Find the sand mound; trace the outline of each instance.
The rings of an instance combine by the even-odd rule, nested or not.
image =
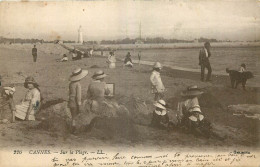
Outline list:
[[[97,65],[93,65],[89,68],[101,68]]]
[[[112,138],[116,136],[123,137],[132,141],[132,140],[136,139],[137,131],[134,127],[134,123],[135,124],[149,125],[151,121],[152,117],[152,113],[146,103],[140,99],[132,97],[131,98],[121,99],[120,104],[117,103],[115,99],[106,100],[100,104],[97,111],[90,111],[88,102],[86,101],[83,102],[84,107],[83,111],[75,118],[76,124],[76,134],[81,134],[87,132],[95,136],[103,138]],[[68,133],[70,128],[71,122],[71,115],[68,107],[66,102],[53,105],[50,104],[59,101],[57,100],[47,104],[46,108],[39,113],[37,117],[42,120],[39,127],[46,130],[54,132]],[[121,104],[125,102],[125,105]]]
[[[56,104],[49,107],[41,110],[36,116],[37,119],[43,121],[39,124],[39,128],[49,131],[53,132],[68,133],[71,121],[71,114],[68,107],[67,106],[67,102],[63,102],[63,103]],[[48,106],[48,103],[45,105]]]
[[[217,98],[213,95],[212,95],[210,91],[206,91],[208,92],[203,93],[201,97],[199,98],[199,102],[201,107],[212,108],[223,108],[221,104]]]
[[[234,114],[232,115],[242,116],[249,117],[247,118],[259,119],[260,121],[260,105],[252,104],[240,104],[236,105],[229,105],[228,107],[228,111],[232,113]]]
[[[120,104],[124,104],[125,107],[129,110],[129,114],[132,119],[133,119],[134,123],[142,125],[149,125],[152,119],[152,114],[154,107],[151,101],[145,101],[139,98],[137,98],[133,96],[130,97],[117,97]]]
[[[126,139],[130,141],[134,141],[138,140],[139,133],[135,126],[134,127],[134,123],[132,120],[125,117],[117,118],[112,117],[110,118],[102,118],[98,117],[94,119],[93,119],[88,130],[91,136],[94,136],[98,138],[105,139],[113,139],[122,138]]]

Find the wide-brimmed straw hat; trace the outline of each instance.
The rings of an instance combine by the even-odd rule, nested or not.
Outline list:
[[[161,109],[165,110],[166,108],[166,102],[163,100],[162,99],[158,100],[155,104],[154,102],[154,106],[155,106]]]
[[[77,69],[73,70],[72,74],[69,79],[71,81],[78,81],[82,79],[88,75],[88,70],[83,70],[80,68],[75,68]]]
[[[155,68],[160,68],[161,70],[162,66],[160,62],[155,62],[154,67]]]
[[[27,88],[28,88],[28,84],[32,84],[35,86],[33,87],[38,87],[39,85],[38,84],[32,76],[30,76],[26,78],[24,83],[24,87]]]
[[[96,71],[92,77],[93,79],[98,80],[106,77],[108,75],[106,74],[101,70],[97,71]]]
[[[181,96],[197,96],[203,94],[204,92],[200,90],[197,86],[198,85],[193,85],[195,86],[189,86],[187,89],[187,90],[181,92]]]

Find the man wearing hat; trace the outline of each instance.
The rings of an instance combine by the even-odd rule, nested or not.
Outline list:
[[[81,105],[82,104],[81,99],[82,95],[81,97],[82,92],[81,91],[81,87],[80,80],[87,76],[88,72],[88,70],[82,70],[81,68],[77,68],[73,70],[72,74],[69,79],[70,80],[69,89],[69,99],[68,106],[70,109],[70,110],[72,117],[72,131],[76,130],[75,129],[75,117],[79,114]]]
[[[207,68],[208,72],[207,76],[206,81],[211,81],[211,75],[212,71],[209,59],[211,55],[210,48],[211,46],[209,42],[205,42],[204,44],[204,48],[200,50],[199,57],[199,64],[201,67],[201,81],[204,81],[204,78],[205,68]]]
[[[88,88],[87,94],[87,98],[91,101],[91,107],[90,107],[92,111],[97,111],[100,102],[103,102],[105,95],[108,95],[110,92],[108,88],[106,86],[106,82],[104,82],[104,80],[107,75],[101,70],[97,71],[96,71],[92,77],[93,80],[90,84]]]
[[[158,62],[157,61],[154,65],[152,73],[150,77],[150,79],[152,86],[152,93],[155,94],[154,100],[157,101],[160,99],[162,99],[164,96],[165,87],[164,86],[161,79],[160,72],[162,68],[162,65]]]
[[[162,99],[155,102],[154,106],[156,107],[153,113],[153,117],[151,122],[151,126],[162,129],[164,129],[168,127],[169,120],[169,116],[168,116],[166,108],[166,104],[164,100],[163,101]]]

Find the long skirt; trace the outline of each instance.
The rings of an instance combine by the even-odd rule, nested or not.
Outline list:
[[[112,69],[116,67],[116,64],[114,63],[110,63],[108,64],[110,69]]]
[[[22,104],[16,105],[15,117],[19,118],[20,119],[25,120],[26,115],[29,107],[29,102],[22,102]],[[35,120],[35,110],[32,110],[28,118],[28,120]]]

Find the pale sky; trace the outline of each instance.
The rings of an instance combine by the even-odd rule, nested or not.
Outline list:
[[[8,37],[31,38],[37,38],[47,40],[52,40],[58,38],[65,40],[77,40],[77,31],[80,25],[82,26],[84,41],[108,39],[137,38],[139,35],[139,24],[141,21],[142,27],[142,37],[158,37],[182,39],[192,39],[201,37],[214,38],[221,40],[229,39],[232,40],[251,40],[260,39],[260,1],[256,0],[188,0],[156,1],[125,1],[109,0],[107,1],[74,1],[52,2],[0,2],[0,36]]]

